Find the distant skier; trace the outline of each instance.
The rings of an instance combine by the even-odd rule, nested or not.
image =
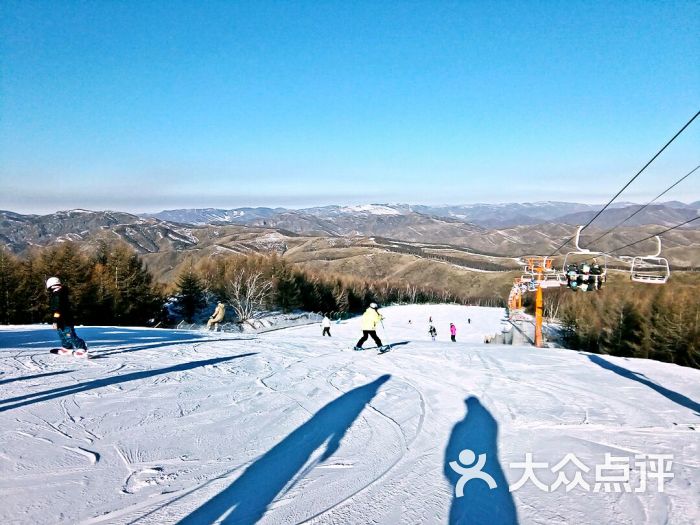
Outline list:
[[[210,317],[207,323],[207,329],[212,331],[212,326],[214,331],[219,331],[219,323],[224,320],[225,314],[225,305],[223,302],[219,302],[216,307],[213,313]]]
[[[456,326],[452,323],[450,323],[450,328],[451,340],[452,342],[456,342],[456,331],[457,333]]]
[[[472,319],[468,318],[468,324],[471,324],[471,320]]]
[[[381,341],[377,335],[376,330],[377,324],[379,324],[384,317],[378,312],[378,305],[373,302],[369,306],[362,317],[362,325],[363,335],[359,340],[353,350],[362,350],[362,346],[370,335],[379,349],[383,346]]]
[[[54,328],[57,330],[62,346],[58,353],[65,354],[72,354],[79,357],[88,357],[88,350],[85,341],[76,334],[74,327],[74,321],[70,304],[68,288],[61,283],[59,277],[50,277],[46,282],[46,288],[50,294],[49,303],[49,309]]]
[[[330,338],[331,336],[330,330],[331,326],[331,321],[327,314],[323,317],[322,324],[323,330],[322,332],[322,336],[328,335]]]
[[[435,341],[437,333],[436,328],[435,329],[434,325],[430,324],[429,329],[429,333],[432,339],[432,341]]]

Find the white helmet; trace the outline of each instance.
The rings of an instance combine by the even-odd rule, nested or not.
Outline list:
[[[51,277],[47,279],[46,284],[46,288],[49,289],[54,286],[62,284],[61,283],[58,277]]]
[[[373,302],[371,303],[370,303],[369,307],[374,309],[378,309],[378,307],[377,303]]]

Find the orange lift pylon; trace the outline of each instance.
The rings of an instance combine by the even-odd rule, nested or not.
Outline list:
[[[521,277],[515,280],[510,292],[508,300],[508,306],[510,312],[522,310],[522,294],[528,292],[535,292],[535,347],[543,347],[542,325],[543,321],[543,288],[554,287],[559,287],[562,283],[558,273],[553,269],[551,260],[546,257],[531,257],[526,259],[525,271]]]

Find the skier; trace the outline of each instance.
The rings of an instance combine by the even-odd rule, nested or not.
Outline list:
[[[53,326],[57,331],[61,342],[62,348],[57,352],[60,354],[72,354],[78,357],[88,357],[88,350],[85,341],[76,334],[74,327],[74,322],[70,305],[68,288],[61,283],[59,277],[50,277],[46,282],[46,288],[50,294],[49,303],[49,309],[53,322]]]
[[[207,329],[212,331],[212,326],[214,331],[219,331],[219,323],[224,320],[225,314],[225,305],[223,302],[219,302],[213,313],[210,317],[207,323]]]
[[[322,321],[322,328],[323,326],[322,336],[328,335],[330,338],[331,336],[330,330],[331,326],[331,321],[327,314],[324,314],[324,317]]]
[[[450,323],[450,328],[451,340],[452,342],[456,342],[456,328],[454,324],[452,323]]]
[[[369,336],[371,336],[380,350],[381,350],[383,346],[381,341],[377,335],[376,330],[377,324],[383,319],[382,315],[378,313],[378,306],[376,303],[372,302],[362,316],[362,325],[363,335],[359,340],[353,350],[362,350],[362,346]]]
[[[472,319],[468,318],[468,324],[471,324],[471,320]]]
[[[432,339],[432,341],[435,341],[437,333],[436,328],[435,329],[434,325],[430,324],[429,329],[429,333]]]

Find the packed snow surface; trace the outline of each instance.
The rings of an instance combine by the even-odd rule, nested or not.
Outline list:
[[[48,326],[0,328],[0,523],[136,524],[194,523],[477,524],[700,524],[700,404],[700,371],[652,361],[599,356],[568,350],[482,344],[485,336],[500,332],[503,310],[445,305],[385,307],[379,334],[385,343],[401,343],[382,356],[374,349],[351,351],[361,331],[359,318],[332,325],[332,338],[321,337],[321,324],[285,329],[253,336],[187,331],[105,327],[77,328],[95,356],[90,361],[48,353],[58,338]],[[428,317],[432,317],[439,336],[433,343],[428,333]],[[449,322],[457,325],[457,343],[449,341]],[[650,460],[653,454],[672,456],[672,463]],[[456,472],[473,466],[474,480]],[[523,467],[530,456],[531,478]],[[473,465],[483,453],[484,467]]]

